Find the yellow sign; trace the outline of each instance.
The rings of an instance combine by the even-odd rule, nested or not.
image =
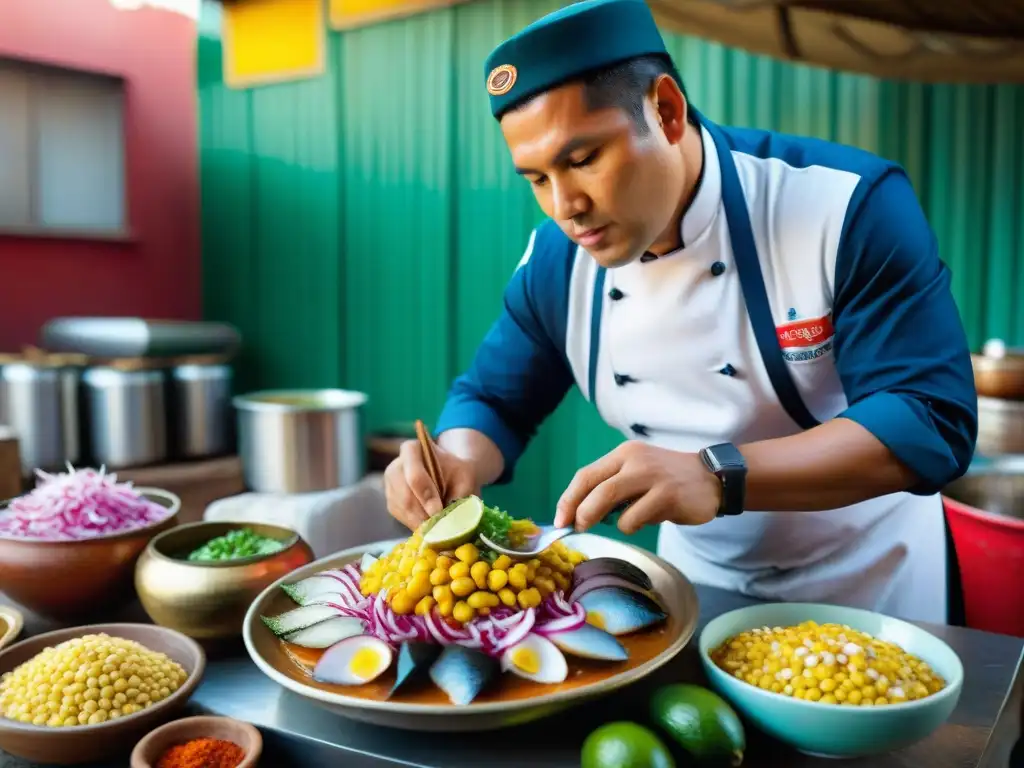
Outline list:
[[[316,76],[325,71],[326,32],[323,0],[242,0],[223,4],[223,57],[224,79],[228,86],[237,88]]]
[[[440,8],[456,5],[468,0],[329,0],[331,26],[335,29],[348,29],[387,20],[416,14]]]

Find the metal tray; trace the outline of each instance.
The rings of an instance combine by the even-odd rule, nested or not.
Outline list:
[[[51,320],[44,325],[40,334],[40,346],[49,351],[81,354],[101,358],[168,357],[179,356],[232,354],[240,345],[240,334],[234,327],[223,323],[190,321],[150,320],[126,317],[65,317]]]

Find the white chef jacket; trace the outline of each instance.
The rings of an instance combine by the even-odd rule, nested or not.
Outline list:
[[[722,441],[740,444],[795,434],[839,415],[862,424],[922,478],[919,487],[839,509],[796,513],[751,511],[698,526],[662,525],[657,550],[692,580],[766,599],[830,602],[921,620],[946,621],[946,554],[940,488],[966,471],[974,451],[978,411],[968,344],[931,229],[902,168],[866,152],[828,142],[754,130],[723,128],[699,115],[705,162],[697,191],[681,222],[681,248],[658,258],[650,253],[621,268],[605,270],[549,220],[536,229],[504,295],[504,307],[467,370],[455,380],[436,429],[477,429],[497,443],[505,459],[504,483],[539,424],[575,384],[609,424],[629,438],[688,453]]]

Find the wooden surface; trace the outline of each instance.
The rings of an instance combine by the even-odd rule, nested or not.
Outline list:
[[[201,521],[208,505],[217,500],[243,493],[245,489],[240,460],[234,456],[216,459],[135,469],[125,469],[117,471],[118,480],[130,481],[141,487],[157,487],[173,492],[182,499],[182,507],[179,517],[179,524]]]
[[[1020,674],[1024,639],[992,634],[957,627],[922,625],[946,642],[960,655],[965,667],[965,682],[958,706],[948,722],[930,737],[907,749],[882,757],[860,760],[845,760],[841,764],[853,768],[1003,768],[1009,765],[1010,754],[1021,733],[1021,689],[1024,684]],[[749,743],[744,767],[780,766],[807,768],[833,765],[835,762],[801,755],[748,728]],[[701,627],[714,616],[755,602],[739,595],[698,586],[701,608]],[[553,753],[578,749],[579,739],[594,724],[588,718],[586,707],[561,722],[571,743],[560,744],[562,750],[553,747],[545,765],[572,765]],[[665,670],[664,679],[705,681],[694,641]],[[636,685],[614,705],[626,718],[647,694],[646,687],[657,680]],[[26,636],[55,628],[53,623],[28,614],[26,618]],[[137,605],[128,605],[117,620],[146,620]],[[28,768],[26,763],[0,757],[0,768]],[[466,742],[478,741],[478,737],[466,735]]]

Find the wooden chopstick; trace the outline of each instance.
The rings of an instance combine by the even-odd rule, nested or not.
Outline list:
[[[434,448],[434,444],[426,427],[422,420],[416,419],[415,426],[418,440],[421,447],[427,471],[433,482],[443,505],[447,505],[449,501],[446,496],[446,490],[438,459]]]

